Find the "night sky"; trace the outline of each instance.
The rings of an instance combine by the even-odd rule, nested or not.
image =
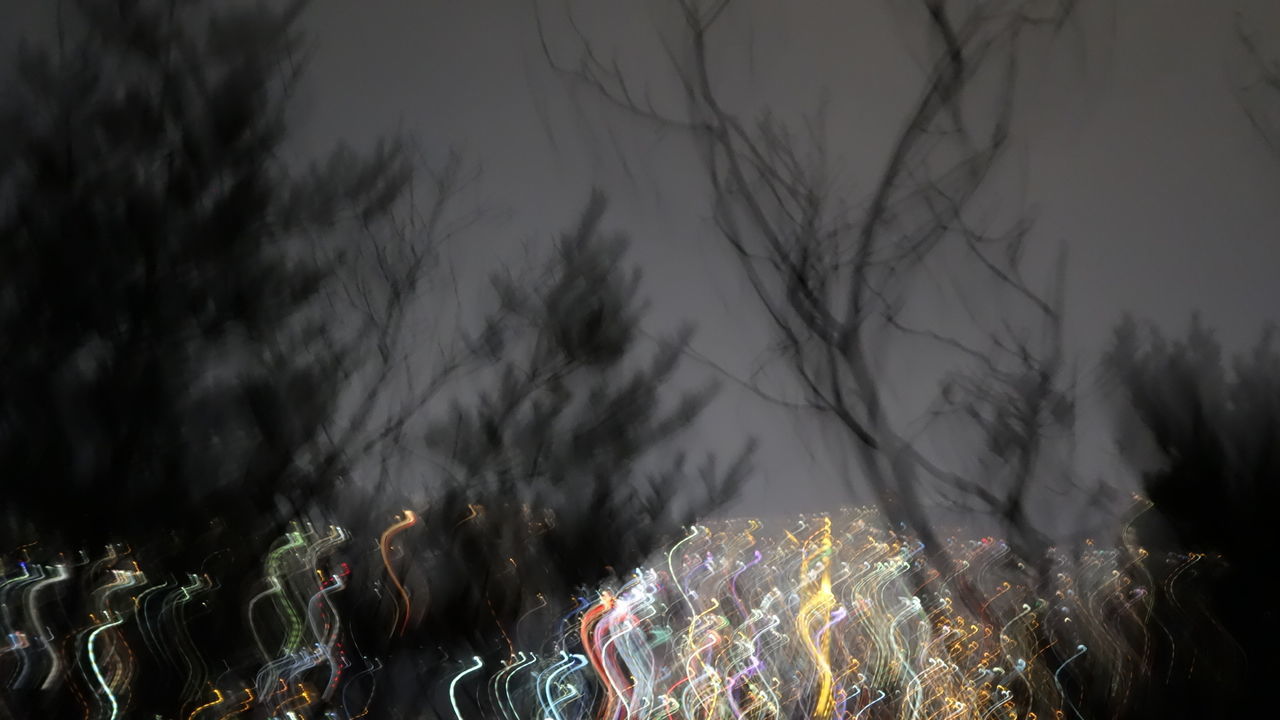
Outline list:
[[[1265,32],[1280,28],[1280,3],[1191,0],[1083,1],[1072,29],[1028,57],[1014,147],[1002,171],[1003,212],[1025,211],[1037,220],[1032,250],[1047,259],[1059,242],[1068,247],[1067,304],[1069,346],[1081,365],[1086,407],[1098,399],[1090,371],[1115,322],[1125,310],[1178,333],[1196,308],[1232,350],[1251,342],[1263,324],[1278,317],[1280,251],[1280,157],[1270,154],[1240,108],[1240,90],[1253,78],[1236,39],[1237,24]],[[748,373],[768,338],[730,256],[713,232],[691,149],[677,136],[660,137],[575,92],[546,68],[533,21],[533,3],[514,0],[317,0],[306,18],[315,54],[300,105],[299,156],[322,152],[340,137],[358,142],[399,129],[415,134],[432,153],[454,146],[484,169],[473,200],[490,210],[489,219],[454,248],[464,304],[484,294],[483,274],[525,242],[538,248],[571,223],[594,183],[609,191],[613,201],[606,225],[630,235],[653,310],[646,327],[656,334],[688,318],[699,326],[694,349],[734,372]],[[727,79],[744,103],[766,103],[785,114],[816,108],[823,87],[829,90],[828,134],[855,191],[872,179],[920,76],[920,52],[911,51],[910,17],[893,11],[890,1],[743,2],[722,40],[741,60]],[[693,439],[699,446],[733,448],[749,433],[762,440],[758,474],[734,512],[777,512],[825,509],[839,486],[836,467],[814,428],[728,384]],[[665,21],[637,3],[600,2],[586,21],[597,39],[626,38],[627,57],[646,58],[644,34]],[[1119,475],[1104,416],[1095,410],[1081,418],[1080,471]],[[0,48],[8,55],[20,34],[49,32],[34,2],[7,0],[0,5]],[[907,407],[934,391],[926,366],[897,391]],[[713,373],[691,360],[691,382]]]

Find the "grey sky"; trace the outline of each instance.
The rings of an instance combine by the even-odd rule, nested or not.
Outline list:
[[[1241,111],[1233,90],[1248,78],[1234,36],[1237,9],[1249,26],[1280,39],[1280,3],[1206,0],[1083,0],[1076,30],[1028,65],[1035,79],[1023,116],[1010,202],[1023,202],[1037,220],[1035,239],[1046,248],[1063,241],[1068,245],[1068,335],[1072,350],[1088,368],[1124,309],[1178,331],[1197,308],[1232,348],[1247,343],[1280,306],[1275,276],[1280,260],[1280,158],[1268,154]],[[398,128],[417,134],[428,147],[456,146],[484,166],[483,200],[504,216],[467,240],[463,270],[484,271],[521,241],[546,242],[570,222],[594,182],[613,192],[609,225],[630,234],[654,310],[649,327],[660,331],[687,317],[699,326],[695,349],[730,367],[746,367],[767,338],[728,256],[713,236],[698,181],[677,169],[691,166],[685,145],[673,140],[627,140],[633,184],[609,149],[608,126],[626,132],[616,115],[591,123],[569,101],[573,96],[545,69],[532,22],[531,3],[513,0],[316,0],[306,21],[314,48],[300,147],[323,149],[339,137],[361,138]],[[758,63],[738,91],[792,112],[810,110],[822,86],[832,91],[831,126],[850,128],[838,147],[857,178],[871,175],[903,108],[913,98],[918,62],[904,50],[905,25],[887,0],[752,2],[734,27],[755,49]],[[728,385],[698,432],[704,444],[732,448],[746,433],[761,436],[760,475],[738,507],[747,512],[818,510],[832,501],[835,469],[812,457],[824,453],[812,430]],[[1104,422],[1094,413],[1081,422],[1082,466],[1112,471]],[[608,1],[596,9],[602,19],[627,4],[636,18],[614,21],[611,31],[631,38],[650,5]],[[7,50],[21,23],[0,21],[0,39]],[[30,3],[5,0],[3,17],[19,17]]]
[[[1093,361],[1123,309],[1177,330],[1197,307],[1232,347],[1251,340],[1262,323],[1277,316],[1275,271],[1280,265],[1280,161],[1267,154],[1239,108],[1234,89],[1247,79],[1234,38],[1237,6],[1252,28],[1280,28],[1280,6],[1184,0],[1106,3],[1085,1],[1076,31],[1029,65],[1039,77],[1026,110],[1021,158],[1026,204],[1037,219],[1037,240],[1043,244],[1068,243],[1068,338],[1085,367]],[[629,185],[609,148],[604,118],[584,143],[587,125],[568,105],[562,85],[543,68],[528,3],[498,0],[423,2],[316,2],[310,21],[316,45],[309,130],[316,142],[397,126],[420,133],[426,142],[455,143],[484,163],[486,197],[509,216],[473,242],[478,257],[499,258],[515,239],[548,238],[570,219],[593,181],[614,189],[613,225],[632,234],[658,329],[690,316],[699,325],[696,349],[727,365],[758,352],[761,330],[741,299],[742,286],[710,232],[697,183],[669,173],[684,148],[674,139],[645,146],[648,168],[631,164],[640,185]],[[752,90],[790,111],[808,110],[820,86],[831,87],[833,122],[851,126],[848,154],[874,167],[877,133],[886,138],[911,95],[916,63],[903,50],[904,25],[879,2],[750,3],[755,22],[736,24],[760,57]],[[760,480],[741,503],[747,511],[821,508],[831,497],[831,468],[813,468],[804,429],[728,385],[701,431],[710,442],[727,444],[742,433],[755,432],[763,439]],[[1083,422],[1082,443],[1106,443],[1097,417]],[[1109,467],[1106,451],[1094,445],[1083,464]],[[550,114],[557,144],[553,150],[539,112]],[[791,96],[766,95],[782,86]],[[634,31],[634,19],[616,25]]]

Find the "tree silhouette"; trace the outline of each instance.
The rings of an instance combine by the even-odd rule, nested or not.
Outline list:
[[[1269,548],[1274,511],[1280,497],[1275,480],[1280,470],[1280,359],[1274,344],[1274,330],[1267,330],[1253,349],[1227,361],[1214,334],[1194,315],[1185,339],[1168,340],[1156,328],[1143,328],[1128,317],[1117,329],[1105,362],[1121,398],[1122,449],[1136,466],[1153,510],[1138,519],[1137,532],[1159,558],[1170,550],[1190,555],[1192,572],[1175,587],[1168,567],[1163,570],[1166,593],[1158,595],[1157,617],[1163,619],[1169,641],[1155,664],[1169,677],[1155,677],[1154,701],[1184,710],[1197,705],[1212,717],[1253,709],[1268,656],[1276,640],[1274,609],[1256,600],[1268,589],[1267,569],[1274,566]]]
[[[493,356],[487,389],[459,400],[428,434],[429,447],[451,467],[452,484],[434,500],[424,538],[443,533],[455,552],[431,572],[433,615],[448,623],[469,613],[476,619],[468,626],[493,640],[514,633],[517,614],[540,602],[550,605],[545,615],[526,619],[526,639],[544,638],[539,626],[569,602],[566,589],[632,571],[664,540],[737,492],[748,471],[750,444],[724,469],[711,458],[690,468],[680,442],[714,394],[713,385],[680,392],[671,387],[690,329],[657,340],[653,355],[644,359],[639,272],[625,267],[626,238],[602,233],[605,197],[595,193],[574,230],[561,236],[537,283],[517,282],[508,274],[496,274],[492,282],[499,302],[481,337]],[[449,596],[450,579],[466,591]]]
[[[396,144],[382,144],[367,158],[345,149],[301,172],[280,159],[289,128],[289,100],[301,72],[296,21],[305,4],[215,8],[210,3],[68,2],[74,14],[61,18],[56,47],[23,49],[2,110],[7,145],[0,171],[0,271],[5,290],[0,305],[0,459],[5,465],[9,538],[92,543],[180,528],[189,537],[210,520],[247,527],[276,514],[277,502],[299,507],[322,495],[378,434],[372,412],[343,396],[342,388],[376,398],[386,386],[366,348],[392,344],[413,289],[428,269],[423,262],[399,264],[380,278],[386,300],[369,323],[333,311],[332,298],[350,279],[347,258],[373,244],[385,255],[414,243],[388,217],[414,178],[409,156]],[[460,177],[454,170],[437,177],[441,198]]]
[[[457,158],[428,164],[404,142],[384,142],[365,154],[343,147],[305,168],[285,160],[303,44],[296,26],[305,3],[224,6],[201,2],[79,0],[60,5],[57,41],[22,48],[0,108],[0,334],[0,459],[7,469],[3,509],[3,548],[41,563],[67,562],[83,592],[59,590],[60,622],[79,628],[90,611],[88,586],[107,570],[74,562],[79,547],[97,557],[109,539],[124,543],[109,550],[119,564],[138,560],[151,574],[151,590],[196,572],[214,578],[209,606],[177,628],[198,656],[238,666],[244,657],[241,597],[259,573],[260,554],[296,515],[331,498],[344,476],[384,454],[466,359],[447,343],[418,344],[408,320],[436,269],[439,246],[474,218],[452,212],[458,192],[470,178]],[[143,652],[133,708],[173,712],[184,680]],[[80,712],[72,694],[19,689],[5,701],[47,718]],[[427,377],[404,361],[411,350],[423,357],[439,347]]]
[[[985,191],[1009,145],[1022,42],[1039,28],[1057,32],[1070,16],[1073,3],[1044,4],[1015,1],[979,5],[926,0],[903,7],[920,23],[928,43],[927,66],[899,131],[887,140],[888,156],[865,195],[849,195],[838,180],[847,174],[827,146],[826,118],[819,115],[790,123],[776,107],[754,107],[732,93],[723,63],[730,47],[726,18],[742,8],[731,0],[672,0],[678,27],[659,37],[669,74],[653,77],[622,61],[581,29],[568,2],[561,13],[541,12],[543,47],[550,65],[612,107],[665,131],[683,132],[697,150],[717,232],[756,297],[763,321],[773,330],[773,356],[788,372],[788,382],[764,385],[753,379],[735,379],[770,402],[797,409],[833,428],[855,462],[845,478],[852,492],[869,488],[892,525],[908,528],[924,541],[929,561],[946,575],[950,561],[927,508],[941,500],[998,519],[1021,557],[1042,558],[1050,543],[1033,512],[1049,479],[1042,457],[1054,435],[1073,426],[1071,379],[1061,343],[1060,286],[1043,293],[1023,277],[1023,251],[1031,229],[1022,219],[1001,230],[981,226]],[[942,390],[924,418],[925,428],[942,418],[960,420],[977,439],[982,466],[954,468],[929,455],[918,441],[920,423],[899,418],[886,401],[893,388],[891,352],[928,353],[952,362],[935,380]],[[948,283],[965,289],[942,302],[963,306],[969,319],[937,318],[930,272],[944,266]],[[995,316],[971,311],[997,297]],[[562,33],[547,30],[556,16],[568,17]],[[674,88],[681,100],[661,103]]]

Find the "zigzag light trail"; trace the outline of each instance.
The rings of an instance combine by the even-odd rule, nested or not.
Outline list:
[[[515,648],[509,657],[454,658],[423,681],[424,696],[447,697],[448,717],[514,720],[754,720],[796,718],[831,720],[1016,720],[1080,718],[1083,693],[1103,694],[1121,706],[1146,663],[1154,588],[1140,548],[1088,549],[1077,557],[1053,554],[1051,576],[1036,584],[1003,542],[990,538],[948,541],[954,568],[928,568],[918,540],[883,528],[870,510],[850,510],[835,515],[800,518],[791,531],[767,532],[757,520],[734,520],[695,526],[647,565],[618,580],[554,603],[542,598],[520,621],[537,609],[552,630],[539,647]],[[129,626],[139,632],[152,654],[185,671],[186,711],[191,720],[243,717],[349,719],[367,715],[385,658],[364,657],[333,596],[370,591],[352,584],[353,571],[341,551],[351,534],[296,524],[263,558],[260,585],[247,597],[245,645],[260,664],[215,676],[188,632],[183,606],[216,586],[216,580],[194,574],[188,584],[149,581],[132,560],[114,550],[93,564],[23,565],[0,581],[7,646],[0,651],[8,686],[1,693],[74,693],[92,717],[130,717],[131,688],[146,681],[120,632]],[[30,628],[30,619],[56,615],[52,590],[83,569],[93,617],[65,619],[65,636],[85,638],[78,645],[55,639],[52,624]],[[387,628],[409,634],[410,592],[389,564],[392,538],[411,529],[417,517],[406,512],[376,542],[383,568],[395,585]],[[1175,567],[1168,585],[1200,557],[1191,556]],[[960,597],[981,597],[979,607],[965,608]]]

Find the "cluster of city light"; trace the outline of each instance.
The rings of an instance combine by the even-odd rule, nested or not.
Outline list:
[[[768,531],[751,519],[695,527],[644,567],[611,585],[567,598],[543,644],[493,656],[449,660],[430,677],[419,678],[427,705],[458,718],[582,720],[780,718],[956,720],[1082,718],[1086,691],[1120,706],[1146,660],[1153,593],[1143,550],[1089,549],[1070,558],[1053,554],[1033,572],[999,540],[948,541],[949,568],[926,563],[923,545],[904,533],[888,532],[869,510],[804,518],[787,529]],[[181,682],[182,717],[356,718],[368,714],[384,659],[363,656],[334,599],[341,593],[376,592],[391,615],[381,620],[389,636],[411,633],[419,610],[391,560],[396,539],[420,521],[406,511],[377,540],[382,562],[376,588],[353,586],[345,530],[297,524],[263,556],[258,586],[243,612],[256,661],[242,668],[215,667],[190,634],[192,610],[212,601],[217,580],[197,573],[183,580],[150,578],[122,548],[112,548],[94,561],[35,563],[24,559],[0,577],[0,618],[7,641],[0,649],[0,679],[8,693],[72,693],[88,718],[129,718],[133,691],[141,682],[136,654],[143,651],[169,665]],[[80,591],[84,617],[69,617],[60,597]]]
[[[581,600],[568,616],[550,654],[519,653],[489,669],[479,660],[458,670],[449,695],[456,716],[519,718],[908,718],[1044,718],[1081,716],[1076,698],[1086,677],[1072,667],[1092,653],[1093,668],[1105,667],[1117,708],[1124,702],[1125,678],[1142,667],[1150,595],[1139,581],[1144,552],[1090,551],[1070,564],[1058,558],[1051,587],[1043,597],[1017,580],[1032,577],[1004,543],[988,538],[968,543],[953,542],[954,567],[944,572],[925,564],[921,543],[883,530],[868,512],[804,519],[791,531],[765,534],[753,520],[693,529],[658,562],[635,573],[624,585]]]

